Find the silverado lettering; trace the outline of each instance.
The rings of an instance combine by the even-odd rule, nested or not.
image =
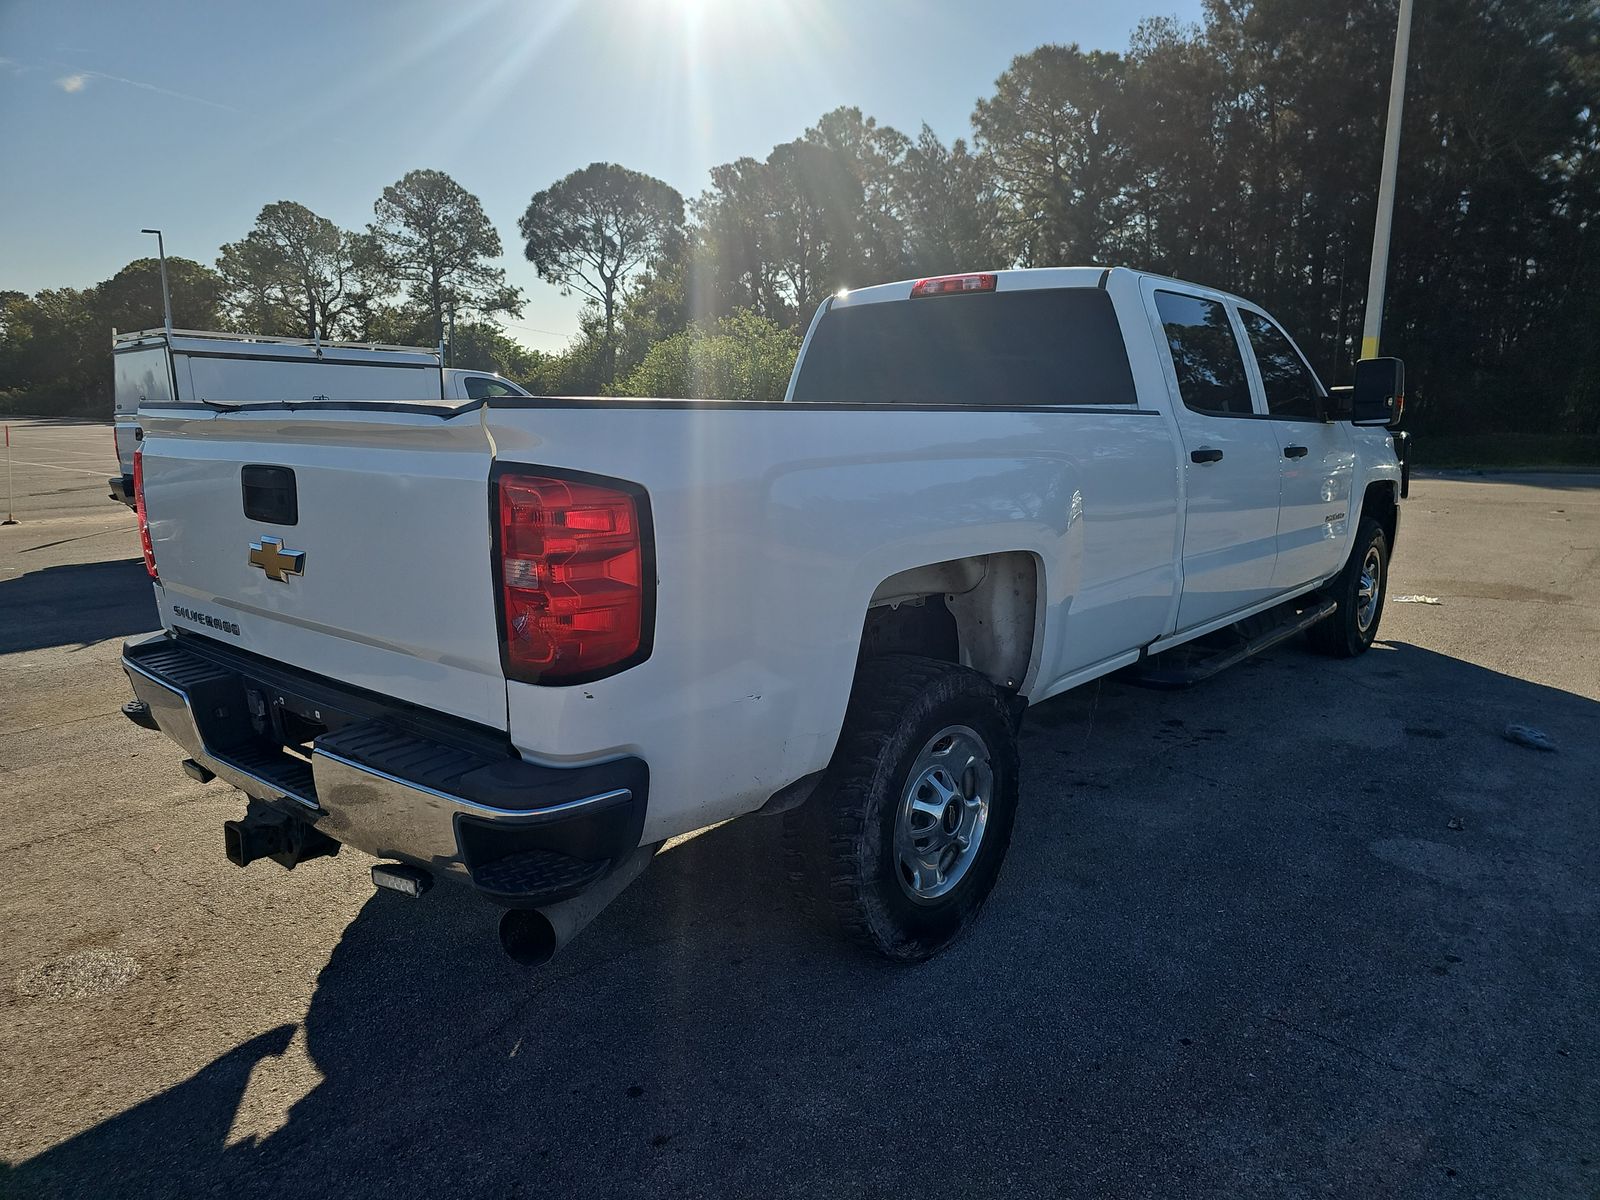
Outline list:
[[[237,623],[220,619],[207,614],[178,605],[172,605],[172,612],[181,619],[221,631],[236,636],[240,636],[240,628]]]

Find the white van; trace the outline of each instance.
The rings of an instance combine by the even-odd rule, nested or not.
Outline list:
[[[496,373],[444,367],[439,350],[372,343],[336,342],[202,331],[154,329],[118,335],[113,338],[115,437],[120,475],[108,481],[112,498],[133,506],[133,453],[143,435],[137,415],[141,404],[184,402],[340,402],[407,403],[526,396],[526,391]]]

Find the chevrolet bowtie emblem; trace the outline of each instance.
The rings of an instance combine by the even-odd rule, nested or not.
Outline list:
[[[251,543],[248,559],[249,564],[263,569],[268,578],[285,583],[289,575],[304,575],[305,551],[285,550],[281,540],[271,536],[263,536],[260,540]]]

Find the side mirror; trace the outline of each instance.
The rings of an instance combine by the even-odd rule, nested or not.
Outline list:
[[[1404,366],[1399,358],[1363,359],[1356,364],[1353,384],[1351,388],[1350,419],[1355,426],[1396,427],[1401,420],[1404,406]]]
[[[1327,421],[1339,421],[1350,420],[1352,413],[1352,399],[1353,389],[1351,385],[1339,385],[1328,388],[1328,396],[1322,403],[1323,419]]]

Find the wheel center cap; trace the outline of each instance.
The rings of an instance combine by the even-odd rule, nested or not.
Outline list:
[[[942,814],[942,824],[946,833],[953,834],[958,830],[961,820],[961,806],[958,800],[952,799],[946,806]]]

